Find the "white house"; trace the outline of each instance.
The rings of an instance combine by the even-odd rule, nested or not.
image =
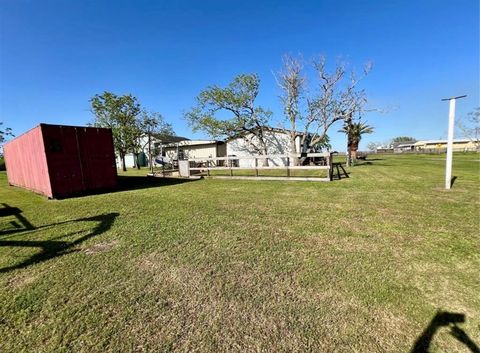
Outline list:
[[[226,154],[230,157],[245,157],[260,154],[251,146],[254,145],[258,146],[258,139],[253,133],[248,134],[226,140]],[[267,154],[274,155],[283,155],[292,153],[290,145],[290,137],[289,132],[281,129],[269,128],[264,134],[267,150]],[[288,163],[286,158],[275,158],[268,161],[269,165],[280,166],[284,166]],[[241,167],[254,167],[255,162],[254,159],[239,159],[237,164]],[[295,142],[297,151],[300,151],[301,136],[297,136]]]
[[[394,145],[393,150],[394,148],[394,153],[398,153],[409,152],[413,151],[415,147],[415,142],[413,141],[409,142],[407,142]]]
[[[168,160],[181,160],[191,158],[214,158],[226,156],[226,145],[224,141],[208,140],[186,140],[162,145],[161,149],[162,151],[162,156],[167,157]]]

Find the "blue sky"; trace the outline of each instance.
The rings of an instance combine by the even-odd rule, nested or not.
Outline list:
[[[410,135],[422,140],[446,137],[448,104],[439,100],[449,95],[468,94],[468,98],[457,103],[457,116],[464,116],[479,104],[479,0],[358,1],[120,1],[48,1],[0,0],[0,119],[18,135],[41,122],[82,125],[93,120],[89,108],[89,98],[106,90],[119,94],[130,93],[138,97],[144,107],[161,112],[179,135],[190,137],[206,137],[191,132],[181,115],[194,104],[195,95],[210,84],[226,85],[238,73],[258,73],[262,81],[258,104],[271,109],[277,121],[282,119],[282,111],[278,98],[279,92],[272,73],[281,68],[281,55],[302,53],[306,59],[323,53],[331,63],[341,56],[354,68],[361,69],[365,61],[372,61],[375,67],[363,85],[369,95],[369,106],[373,108],[388,108],[388,113],[367,113],[366,120],[376,127],[376,132],[364,138],[361,148],[371,141],[385,141],[398,135]],[[330,133],[335,149],[345,150],[344,136],[336,133],[337,125]]]

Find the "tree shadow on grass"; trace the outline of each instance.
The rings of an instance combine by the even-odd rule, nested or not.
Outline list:
[[[438,330],[442,327],[450,328],[450,334],[460,342],[464,344],[472,353],[480,353],[480,348],[475,343],[457,324],[465,322],[465,315],[460,313],[455,313],[438,311],[429,324],[417,339],[410,353],[428,353],[432,339]]]
[[[97,222],[93,229],[87,234],[73,241],[47,240],[43,241],[27,240],[0,240],[0,247],[27,247],[40,248],[41,251],[33,255],[24,261],[18,264],[6,267],[0,269],[0,273],[6,273],[16,269],[20,269],[76,251],[74,247],[83,242],[93,237],[101,234],[109,230],[112,226],[116,218],[120,214],[116,213],[109,213],[96,216],[81,218],[73,220],[51,224],[36,228],[27,221],[30,226],[16,232],[38,230],[43,228],[62,225],[63,224],[81,222]],[[70,234],[53,238],[58,239],[77,234],[82,231],[78,231]],[[9,208],[14,209],[13,214],[18,218],[19,213],[17,208]],[[4,216],[11,211],[3,211],[10,207],[5,207],[2,211]]]

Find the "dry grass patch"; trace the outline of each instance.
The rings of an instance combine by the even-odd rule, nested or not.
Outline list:
[[[91,246],[87,248],[83,249],[84,253],[88,255],[93,255],[101,253],[108,251],[112,249],[118,245],[118,240],[112,240],[114,241],[98,243]]]

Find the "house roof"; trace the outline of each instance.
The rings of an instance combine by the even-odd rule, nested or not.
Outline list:
[[[224,142],[223,141],[211,140],[185,140],[181,141],[172,143],[164,144],[164,147],[177,147],[177,144],[179,147],[184,146],[198,146],[203,145],[220,144],[224,144]]]
[[[410,147],[415,145],[415,143],[411,142],[413,143],[409,143],[401,144],[398,145],[394,148]]]
[[[269,132],[272,132],[286,134],[288,134],[293,131],[289,129],[271,127],[269,126],[263,126],[263,130],[264,129]],[[227,138],[226,141],[230,141],[235,139],[244,137],[252,133],[248,131],[243,131],[245,132],[238,133],[237,135]],[[299,136],[303,136],[304,132],[297,131],[294,133]]]
[[[445,144],[449,141],[447,140],[425,140],[423,141],[419,141],[414,144],[414,146],[420,146],[434,144]],[[452,141],[454,142],[452,143],[467,143],[471,141],[472,140],[466,139],[456,139]]]
[[[415,144],[416,140],[411,140],[409,141],[401,141],[393,142],[392,144],[394,148],[396,148],[402,146],[410,146],[414,144]]]
[[[164,143],[169,144],[167,143],[172,143],[189,140],[188,138],[174,135],[153,134],[152,134],[153,137],[158,140]]]

